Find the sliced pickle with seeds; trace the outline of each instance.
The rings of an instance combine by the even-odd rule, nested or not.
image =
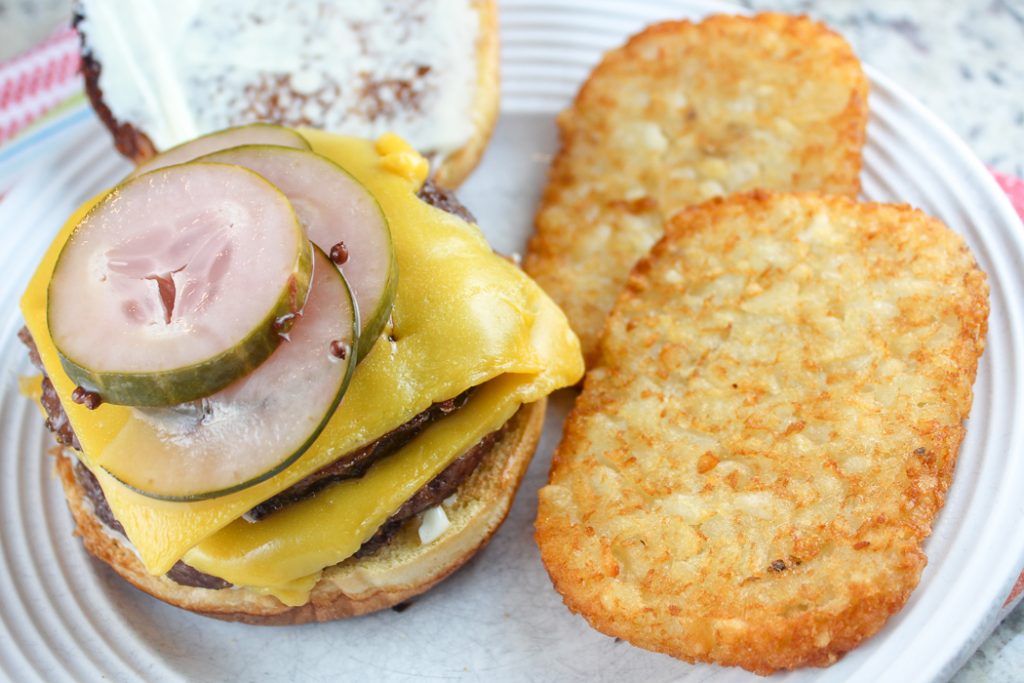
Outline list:
[[[362,321],[358,356],[363,359],[379,337],[391,312],[397,283],[397,268],[389,226],[382,210],[373,195],[344,169],[326,158],[311,152],[268,146],[242,146],[208,155],[201,160],[236,164],[260,174],[277,187],[289,198],[310,239],[330,256],[345,274],[354,292]]]
[[[289,128],[273,124],[263,123],[254,123],[226,129],[198,137],[171,148],[140,164],[127,176],[126,180],[158,169],[191,161],[208,154],[242,145],[273,145],[290,148],[307,150],[311,149],[310,145],[300,134]]]
[[[109,403],[139,406],[175,405],[212,394],[261,365],[282,341],[275,323],[303,309],[312,275],[312,248],[287,198],[261,176],[235,165],[195,163],[165,168],[127,182],[112,190],[82,219],[61,251],[48,289],[48,326],[68,376]]]
[[[313,282],[306,306],[289,333],[289,338],[257,369],[220,392],[187,405],[155,409],[136,409],[138,419],[130,420],[98,457],[96,463],[124,484],[146,496],[175,501],[193,501],[225,495],[252,486],[280,472],[306,451],[323,429],[341,401],[356,363],[352,351],[357,343],[359,323],[353,296],[342,274],[319,248],[316,252]]]

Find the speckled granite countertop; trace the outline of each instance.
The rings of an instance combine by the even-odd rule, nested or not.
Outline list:
[[[53,31],[57,26],[66,22],[71,10],[71,0],[0,0],[0,62],[10,59],[37,44]]]
[[[876,67],[913,94],[956,131],[985,163],[1000,171],[1024,178],[1024,0],[740,0],[738,4],[757,10],[770,10],[808,14],[829,24],[849,40],[863,61]],[[1024,680],[1024,671],[1017,680]]]
[[[964,139],[982,161],[998,171],[1024,178],[1024,0],[739,0],[739,4],[752,9],[804,13],[824,21],[847,37],[863,61],[879,69],[918,98]],[[1020,604],[953,679],[957,683],[984,681],[1015,683],[1024,682],[1024,602]]]

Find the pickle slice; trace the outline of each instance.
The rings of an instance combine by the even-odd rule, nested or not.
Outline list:
[[[188,405],[154,409],[136,409],[138,419],[130,420],[95,461],[124,484],[147,496],[175,501],[198,500],[224,495],[259,483],[287,467],[313,443],[341,401],[355,365],[352,352],[358,336],[358,313],[344,277],[319,249],[316,253],[312,288],[303,311],[289,334],[289,338],[257,369],[220,392]]]
[[[341,242],[346,254],[337,249],[334,254],[354,293],[362,321],[357,358],[364,358],[381,334],[391,312],[397,283],[397,268],[389,226],[381,208],[371,193],[345,170],[330,160],[311,152],[267,146],[253,145],[238,147],[208,155],[202,160],[241,165],[261,175],[277,187],[289,198],[310,239],[328,254]]]
[[[287,198],[261,176],[234,165],[197,163],[165,168],[127,182],[114,189],[90,211],[76,227],[57,260],[48,291],[48,325],[66,371],[75,382],[111,403],[142,406],[173,405],[212,394],[260,365],[281,342],[280,325],[303,307],[312,274],[312,249]]]
[[[191,161],[207,154],[241,145],[273,145],[291,148],[309,150],[311,146],[303,137],[292,129],[277,125],[264,123],[255,123],[226,129],[198,137],[171,148],[140,164],[127,176],[126,180],[158,169]]]

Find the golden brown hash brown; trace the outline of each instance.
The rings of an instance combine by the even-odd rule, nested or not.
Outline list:
[[[598,360],[569,419],[540,500],[536,534],[545,566],[568,607],[603,632],[682,659],[740,666],[762,674],[804,665],[826,666],[878,630],[906,601],[927,561],[921,549],[950,482],[972,399],[972,387],[987,328],[987,282],[962,239],[933,218],[903,205],[857,204],[846,198],[756,191],[691,207],[671,220],[666,235],[635,268],[607,323]]]
[[[558,117],[562,145],[552,167],[524,267],[564,309],[581,340],[588,363],[592,363],[603,323],[631,268],[662,234],[664,221],[680,208],[717,196],[757,188],[816,191],[856,197],[867,116],[868,83],[851,48],[838,34],[804,17],[764,14],[753,17],[715,16],[697,24],[681,20],[651,26],[618,49],[608,53],[583,86],[572,106]]]

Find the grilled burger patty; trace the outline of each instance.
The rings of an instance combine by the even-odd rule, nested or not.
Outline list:
[[[342,480],[362,476],[373,463],[399,450],[435,421],[452,413],[465,405],[471,389],[458,396],[431,406],[402,425],[363,447],[342,457],[250,510],[244,517],[247,521],[255,522],[295,502],[311,497],[329,485]],[[356,557],[365,557],[377,551],[391,540],[405,521],[449,497],[476,468],[491,449],[500,433],[500,429],[485,437],[419,490],[397,511],[357,550]],[[43,373],[41,402],[47,415],[46,427],[55,434],[59,443],[80,450],[80,445],[61,404],[40,360],[35,343],[27,329],[23,327],[17,335],[28,349],[31,362]],[[80,461],[75,461],[74,474],[91,503],[97,518],[113,531],[124,534],[123,526],[114,516],[95,475]],[[211,589],[228,588],[231,584],[219,578],[199,571],[179,560],[166,574],[169,579],[183,585]]]
[[[341,480],[360,477],[378,460],[395,452],[410,442],[432,423],[438,419],[454,412],[465,405],[471,390],[467,390],[458,396],[432,405],[400,426],[376,440],[340,458],[297,482],[290,487],[254,507],[243,516],[247,521],[256,522],[294,502],[307,498],[326,487]]]
[[[417,197],[434,207],[456,216],[470,223],[476,223],[475,216],[459,200],[453,191],[437,185],[431,179],[427,179],[417,193]]]

